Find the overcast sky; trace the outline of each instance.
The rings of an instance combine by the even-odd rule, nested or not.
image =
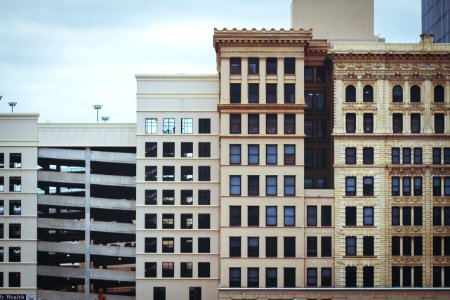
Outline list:
[[[81,0],[0,0],[0,95],[4,96],[0,103],[0,112],[10,111],[7,101],[17,101],[16,112],[40,112],[40,122],[95,122],[95,111],[92,104],[103,104],[100,116],[110,116],[110,122],[135,122],[135,74],[188,73],[216,73],[214,52],[212,38],[214,28],[290,28],[290,0]],[[385,37],[387,42],[402,43],[418,43],[421,27],[420,0],[375,0],[375,34]]]

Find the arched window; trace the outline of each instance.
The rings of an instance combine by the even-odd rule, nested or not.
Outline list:
[[[399,85],[397,85],[393,87],[393,102],[403,102],[403,90],[401,86]]]
[[[420,102],[421,100],[421,91],[419,86],[417,85],[413,85],[410,90],[410,102]]]
[[[356,90],[354,86],[352,85],[350,85],[346,87],[346,102],[356,102]]]
[[[363,89],[363,102],[373,102],[373,87],[370,85],[365,85]]]
[[[444,102],[444,89],[442,85],[436,85],[434,89],[434,102]]]

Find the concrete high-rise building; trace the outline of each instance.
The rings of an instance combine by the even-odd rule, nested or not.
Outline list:
[[[433,34],[435,43],[450,43],[450,2],[446,0],[422,0],[422,34]]]
[[[193,300],[228,299],[449,299],[450,291],[450,45],[433,43],[432,35],[422,35],[418,44],[388,44],[373,36],[373,1],[346,1],[343,17],[368,10],[370,17],[354,19],[360,28],[326,35],[329,24],[318,23],[318,36],[314,29],[301,29],[305,8],[335,1],[301,1],[293,0],[293,29],[285,30],[214,30],[213,43],[216,52],[218,75],[137,75],[137,124],[40,124],[36,114],[0,114],[0,230],[1,276],[0,299],[34,299],[94,299],[101,288],[109,299]]]

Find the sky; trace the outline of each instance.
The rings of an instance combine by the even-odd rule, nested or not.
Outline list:
[[[290,0],[38,0],[0,0],[0,95],[4,96],[0,103],[0,113],[11,112],[8,102],[17,102],[14,112],[27,113],[40,113],[39,122],[96,122],[96,113],[92,105],[101,104],[100,116],[110,116],[109,122],[135,122],[136,74],[216,74],[215,53],[212,40],[214,28],[290,28]],[[420,0],[375,0],[375,34],[385,38],[388,43],[418,43],[421,29],[421,11]]]

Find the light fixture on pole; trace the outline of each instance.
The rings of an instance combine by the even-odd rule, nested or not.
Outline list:
[[[106,123],[110,118],[109,116],[103,116],[102,115],[101,120]]]
[[[97,123],[98,121],[99,113],[99,109],[103,108],[102,107],[102,105],[97,104],[92,106],[94,107],[92,108],[96,109],[97,113]]]
[[[14,112],[14,108],[17,104],[17,102],[8,102],[9,106],[11,106],[11,113],[13,113]]]

